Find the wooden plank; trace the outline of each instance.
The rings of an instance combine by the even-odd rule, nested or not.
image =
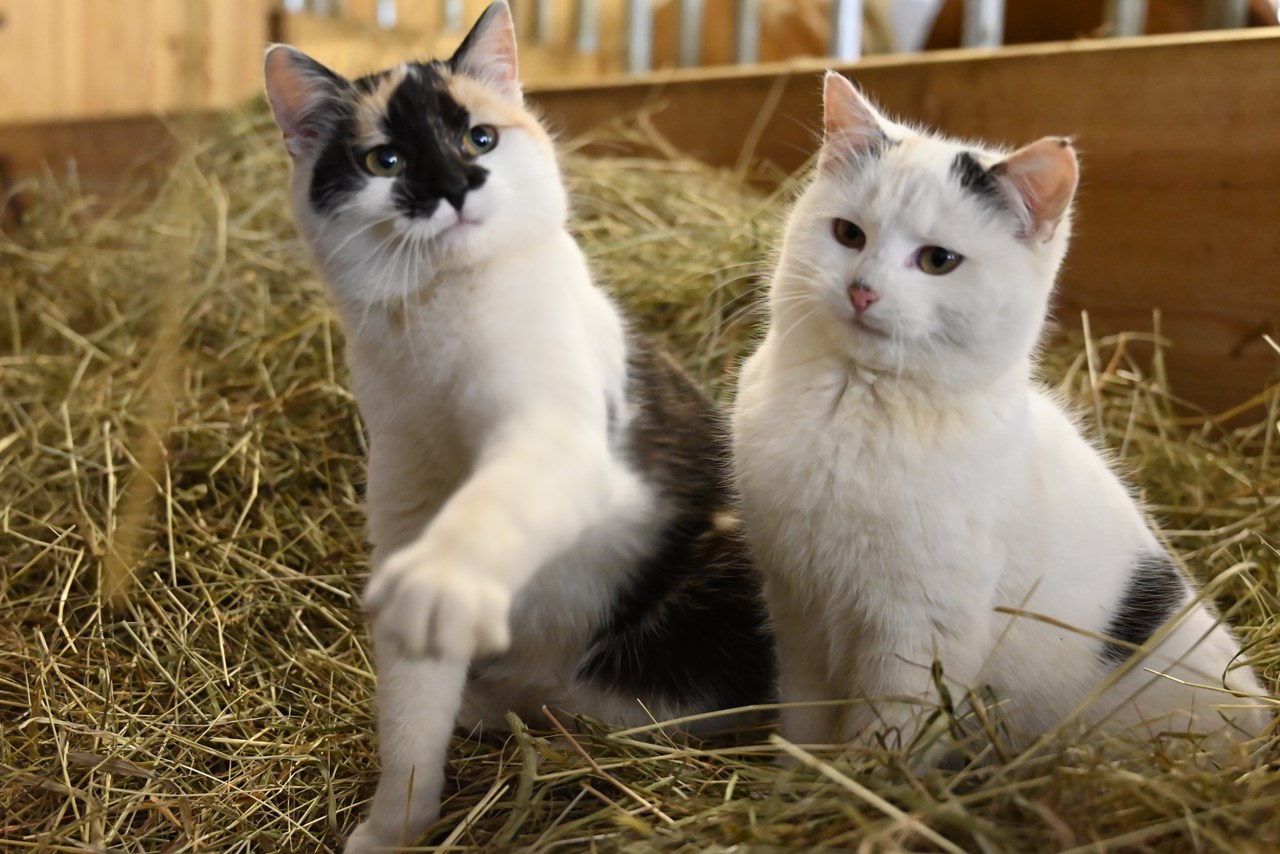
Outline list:
[[[141,116],[22,125],[0,126],[0,176],[5,182],[0,188],[0,199],[27,182],[49,176],[60,183],[71,184],[91,195],[115,196],[144,190],[168,175],[168,166],[181,150],[177,134],[183,132],[196,134],[213,127],[220,115],[216,113],[199,113],[181,119]],[[10,201],[19,206],[30,199],[20,196]]]
[[[346,76],[357,76],[408,61],[451,56],[490,0],[468,0],[463,4],[464,26],[454,32],[444,28],[443,6],[438,3],[400,3],[398,25],[385,30],[357,19],[320,17],[304,14],[282,14],[279,38]],[[567,0],[556,0],[553,10],[553,24],[550,44],[539,45],[533,37],[533,4],[527,0],[515,4],[513,12],[521,40],[519,60],[522,80],[528,89],[553,79],[588,79],[598,76],[602,70],[618,71],[622,66],[616,44],[613,52],[589,56],[572,51],[571,3]],[[621,27],[616,13],[608,22]]]
[[[1058,316],[1072,323],[1087,308],[1097,332],[1150,329],[1152,309],[1162,309],[1164,330],[1176,343],[1167,360],[1178,392],[1212,409],[1224,408],[1252,395],[1277,373],[1277,357],[1260,336],[1280,329],[1280,113],[1280,29],[1223,34],[1124,39],[868,59],[846,70],[889,110],[955,134],[1021,142],[1046,134],[1073,134],[1083,152],[1084,168],[1075,243],[1065,271]],[[698,70],[614,79],[587,86],[542,86],[531,93],[553,125],[571,136],[647,108],[662,107],[651,120],[677,146],[717,165],[733,166],[743,159],[744,140],[756,139],[746,158],[794,170],[812,153],[818,123],[821,61],[749,69]],[[0,128],[0,155],[14,179],[33,172],[44,159],[61,164],[74,155],[82,184],[95,189],[118,180],[123,167],[142,162],[154,168],[167,135],[156,119]]]
[[[1019,143],[1049,134],[1073,134],[1083,155],[1083,175],[1073,247],[1063,276],[1057,314],[1064,323],[1078,324],[1080,311],[1088,310],[1095,333],[1151,329],[1153,308],[1162,311],[1164,332],[1176,343],[1167,360],[1176,391],[1211,409],[1225,408],[1256,393],[1280,376],[1278,357],[1261,336],[1280,332],[1280,38],[1280,30],[1273,28],[1228,33],[1064,43],[987,51],[949,51],[903,58],[871,58],[843,69],[891,113],[922,121],[951,134]],[[820,60],[779,67],[711,73],[701,70],[611,80],[582,87],[549,87],[534,94],[542,109],[566,135],[578,134],[629,113],[657,109],[651,121],[675,146],[711,163],[731,167],[744,159],[744,141],[759,139],[745,157],[794,170],[813,153],[820,114]]]
[[[271,0],[207,0],[189,3],[172,0],[30,0],[5,5],[0,31],[0,123],[38,122],[229,106],[259,90],[262,54],[267,38]],[[188,8],[196,14],[187,21]]]

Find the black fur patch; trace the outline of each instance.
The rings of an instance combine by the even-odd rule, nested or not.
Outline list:
[[[962,187],[976,196],[985,204],[999,210],[1007,209],[1005,198],[993,172],[983,167],[977,159],[969,152],[959,152],[952,162],[951,171]]]
[[[398,210],[406,217],[429,217],[443,200],[457,209],[461,207],[467,192],[483,185],[489,172],[466,153],[461,140],[470,127],[470,113],[455,100],[449,91],[442,62],[411,63],[409,73],[390,96],[379,127],[389,142],[406,156],[405,172],[393,179],[392,197]],[[370,178],[361,165],[366,152],[357,148],[354,119],[355,97],[374,92],[387,73],[383,72],[355,80],[347,91],[347,99],[333,105],[336,114],[331,135],[316,164],[309,196],[313,207],[320,213],[331,213],[342,205],[344,199],[362,189]]]
[[[1109,641],[1103,644],[1099,654],[1104,663],[1110,666],[1120,665],[1132,655],[1133,647],[1144,643],[1174,616],[1186,601],[1188,587],[1177,566],[1168,554],[1154,553],[1137,558],[1124,595],[1103,634],[1121,643]]]
[[[334,120],[329,138],[315,164],[309,194],[311,205],[319,213],[328,214],[338,209],[347,197],[359,191],[368,179],[358,164],[356,153],[352,152],[351,139],[354,133],[354,122],[349,103],[334,106],[337,116]]]
[[[651,343],[635,334],[630,336],[629,397],[637,412],[623,441],[633,463],[678,511],[652,553],[640,562],[628,584],[618,593],[609,622],[596,633],[578,674],[606,689],[645,699],[706,704],[722,709],[772,700],[775,663],[759,577],[733,524],[724,464],[729,453],[715,409],[687,375]]]
[[[408,163],[404,173],[396,181],[393,192],[397,208],[408,217],[429,217],[442,199],[460,210],[467,192],[484,184],[488,171],[465,153],[461,140],[470,127],[470,113],[453,99],[436,63],[414,65],[413,70],[391,96],[381,128],[395,146],[407,153]]]

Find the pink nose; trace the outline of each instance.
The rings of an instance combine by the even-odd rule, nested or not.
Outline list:
[[[856,312],[860,314],[866,311],[872,304],[878,300],[878,294],[873,290],[855,285],[849,288],[849,295]]]

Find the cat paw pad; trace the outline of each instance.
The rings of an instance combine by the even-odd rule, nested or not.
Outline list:
[[[501,652],[509,645],[508,615],[511,598],[509,587],[480,570],[460,567],[420,546],[412,545],[393,554],[375,573],[365,593],[364,602],[374,619],[376,631],[399,646],[405,655],[464,659]]]

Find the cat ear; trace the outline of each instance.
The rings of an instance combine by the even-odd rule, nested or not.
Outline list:
[[[521,90],[519,81],[515,32],[509,7],[505,0],[493,3],[485,10],[450,60],[450,66],[456,71],[474,77],[492,85],[512,100],[521,100]]]
[[[321,64],[288,45],[277,44],[269,48],[266,54],[264,71],[267,96],[276,121],[283,132],[286,146],[291,156],[296,158],[315,151],[323,141],[332,121],[332,109],[347,81]]]
[[[885,121],[871,104],[846,77],[830,69],[824,76],[824,137],[822,157],[824,161],[834,154],[855,154],[872,149],[886,140]]]
[[[1019,150],[993,167],[991,171],[1010,200],[1026,214],[1028,224],[1027,235],[1033,239],[1048,240],[1067,211],[1078,183],[1078,162],[1076,153],[1069,140],[1064,138],[1046,137]]]

